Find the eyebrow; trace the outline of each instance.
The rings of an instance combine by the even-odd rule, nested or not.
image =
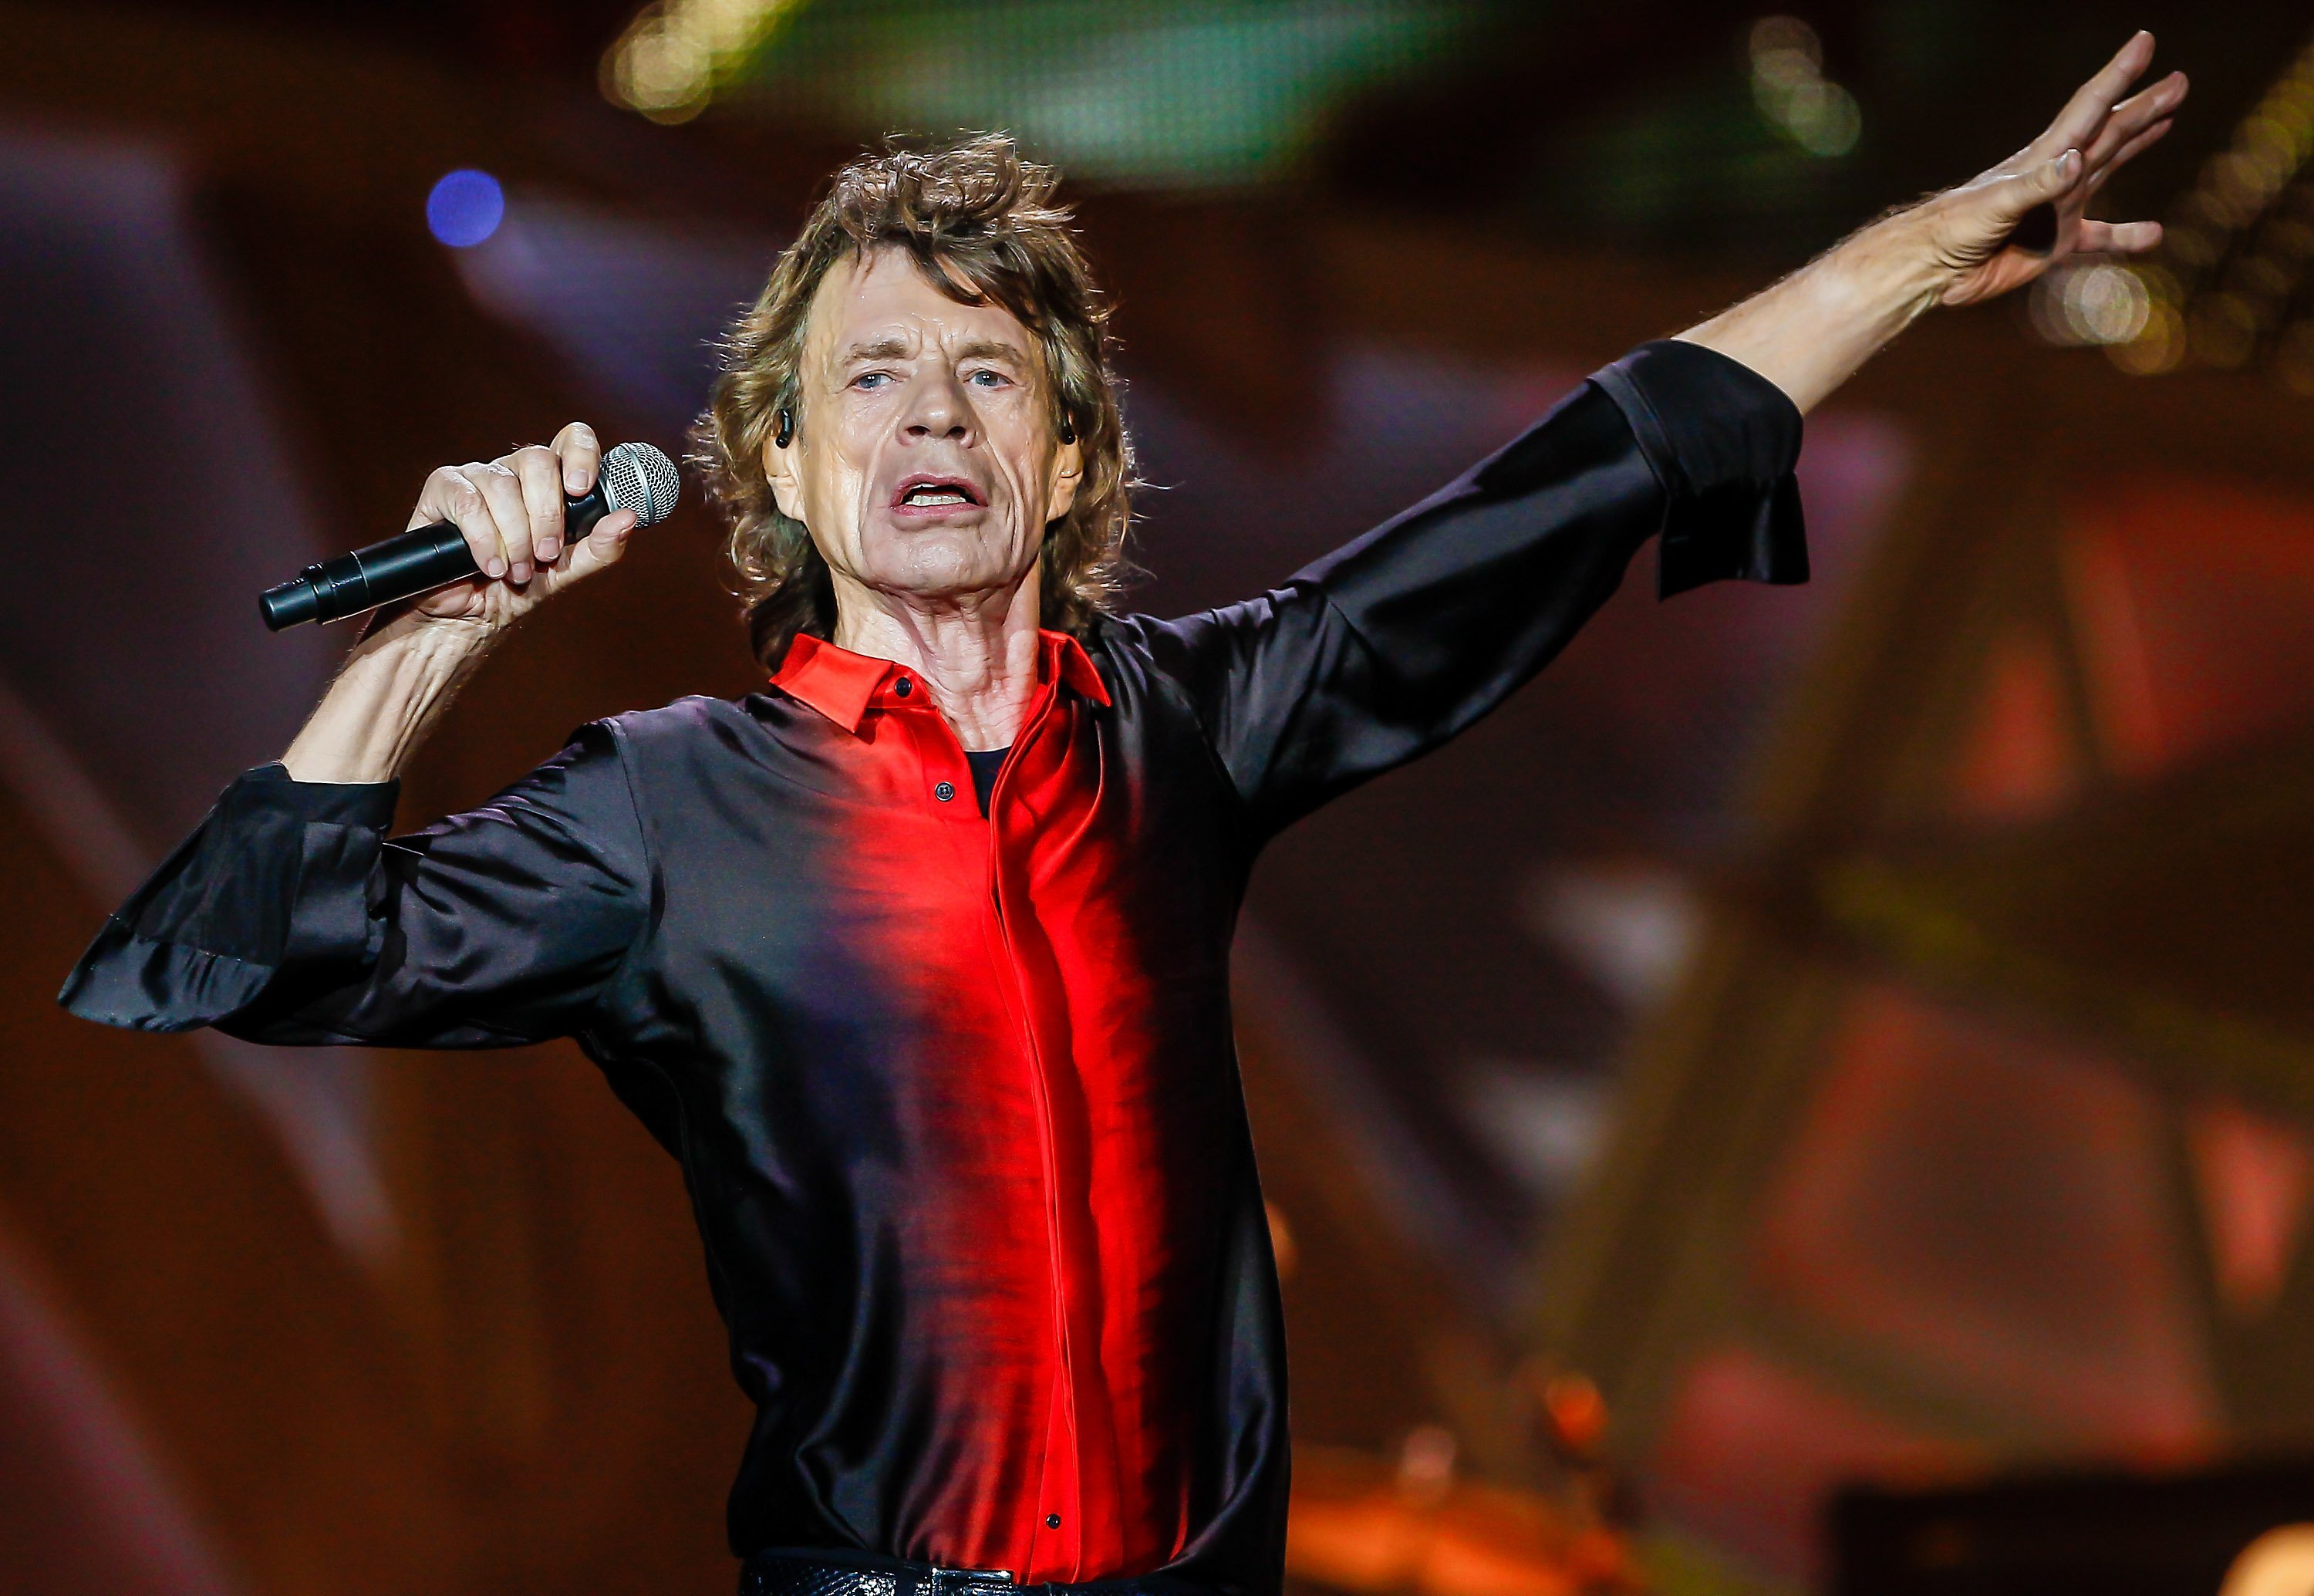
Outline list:
[[[1017,364],[1026,364],[1026,357],[1018,347],[1008,341],[981,339],[970,340],[961,346],[958,352],[960,358],[982,357],[1008,359]]]
[[[853,344],[844,352],[843,362],[904,358],[911,351],[908,340],[896,337],[888,337]],[[999,339],[976,339],[962,344],[958,350],[958,358],[999,358],[1026,365],[1026,357],[1019,347],[1008,341]]]

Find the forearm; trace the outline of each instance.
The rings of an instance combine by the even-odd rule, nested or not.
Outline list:
[[[293,779],[305,782],[375,783],[396,777],[494,642],[495,633],[482,622],[425,622],[406,614],[379,629],[358,645],[281,761]]]
[[[1912,212],[1899,212],[1859,232],[1774,286],[1678,336],[1739,361],[1776,384],[1805,414],[1827,397],[1946,292],[1952,276]]]

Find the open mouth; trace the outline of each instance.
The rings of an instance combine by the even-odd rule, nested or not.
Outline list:
[[[895,509],[938,510],[965,507],[985,507],[986,498],[976,486],[963,478],[917,475],[906,479],[897,487],[891,502]]]

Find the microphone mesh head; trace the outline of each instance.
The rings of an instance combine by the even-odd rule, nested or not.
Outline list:
[[[679,475],[674,463],[665,453],[649,443],[627,442],[611,448],[603,458],[599,474],[612,508],[633,510],[640,525],[654,525],[666,519],[676,506],[680,489]]]

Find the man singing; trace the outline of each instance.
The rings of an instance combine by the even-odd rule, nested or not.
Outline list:
[[[1723,578],[1798,582],[1806,569],[1794,466],[1803,416],[1921,313],[2008,291],[2071,255],[2148,250],[2159,228],[2085,220],[2084,205],[2117,166],[2164,133],[2186,91],[2175,75],[2124,99],[2153,53],[2138,35],[2025,151],[1974,181],[1880,220],[1758,297],[1603,370],[1523,436],[1423,503],[1254,600],[1170,622],[1115,611],[1131,471],[1098,295],[1042,170],[997,137],[847,166],[738,325],[698,439],[730,537],[769,690],[733,702],[696,699],[598,723],[487,806],[388,842],[398,772],[494,640],[539,604],[620,560],[633,523],[622,512],[566,543],[561,506],[594,481],[591,431],[430,476],[411,522],[455,521],[485,574],[380,617],[280,761],[248,772],[95,939],[61,998],[87,1018],[163,1032],[208,1025],[264,1044],[489,1047],[574,1036],[684,1170],[737,1378],[758,1409],[728,1515],[746,1591],[788,1596],[906,1596],[1013,1583],[1269,1596],[1280,1588],[1287,1478],[1285,1386],[1276,1283],[1233,1054],[1227,970],[1233,922],[1256,856],[1281,826],[1465,729],[1541,669],[1606,598],[1652,534],[1666,594]]]

